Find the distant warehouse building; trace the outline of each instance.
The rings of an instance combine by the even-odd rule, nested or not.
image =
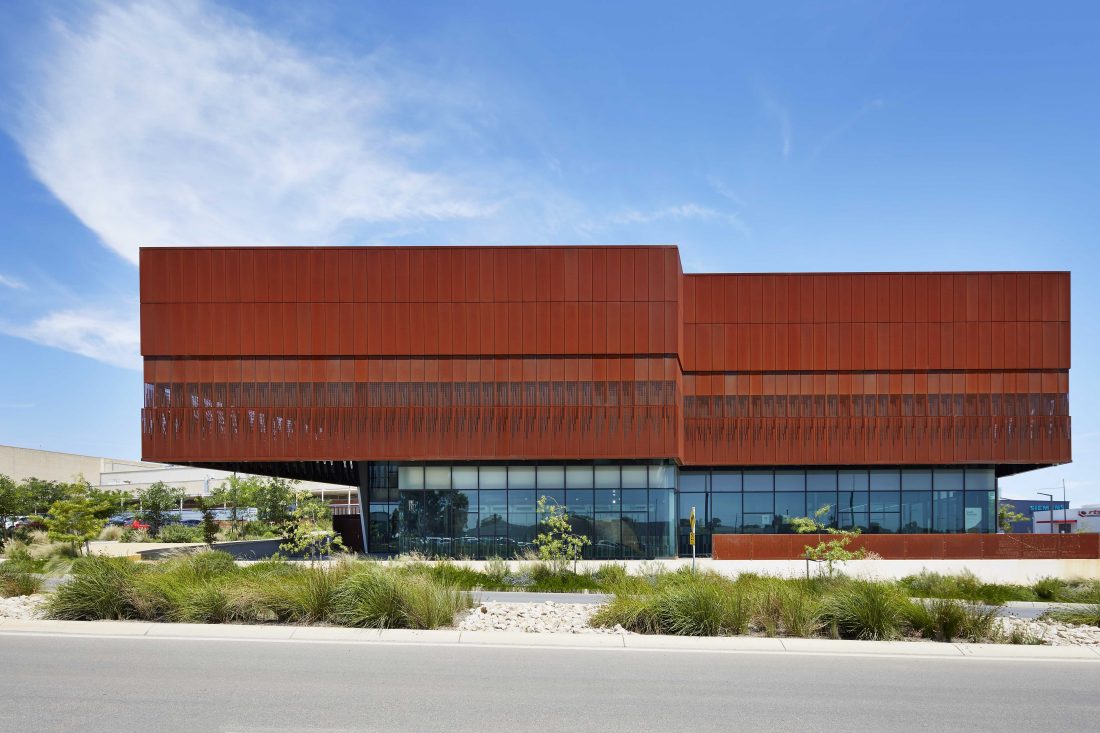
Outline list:
[[[67,483],[81,477],[97,488],[128,491],[135,494],[157,482],[162,482],[183,489],[189,500],[208,495],[232,473],[192,466],[182,466],[134,460],[109,458],[0,445],[0,475],[8,476],[18,482],[30,478]],[[335,502],[358,501],[355,490],[345,486],[311,482],[302,484],[301,488]]]
[[[687,516],[696,508],[699,550],[706,555],[713,533],[790,533],[792,520],[828,505],[827,522],[872,533],[995,533],[998,477],[1069,462],[1070,276],[1064,272],[684,274],[675,246],[642,247],[145,248],[141,253],[141,334],[145,381],[142,433],[144,459],[333,482],[358,487],[366,551],[381,553],[411,551],[467,557],[509,556],[530,547],[538,529],[537,501],[543,496],[568,509],[574,526],[594,541],[586,551],[595,558],[669,557],[688,552]]]
[[[1035,518],[1042,515],[1044,519],[1048,519],[1053,508],[1055,518],[1060,519],[1068,518],[1069,506],[1068,501],[1055,501],[1027,499],[1014,499],[1001,497],[999,501],[999,507],[1010,506],[1010,511],[1023,515],[1024,519],[1012,523],[1010,532],[1015,533],[1036,533]],[[1060,522],[1067,527],[1055,527],[1056,531],[1073,531],[1068,528],[1068,523]]]

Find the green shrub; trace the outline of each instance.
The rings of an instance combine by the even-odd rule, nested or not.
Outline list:
[[[843,586],[832,591],[822,602],[821,619],[842,638],[877,640],[893,639],[899,637],[905,625],[909,602],[896,585],[866,581],[850,581]]]
[[[1036,591],[1030,586],[983,583],[970,570],[956,575],[945,575],[923,570],[919,575],[905,577],[899,582],[911,596],[923,598],[949,598],[984,602],[990,604],[999,605],[1009,601],[1037,601]]]
[[[1063,596],[1067,584],[1061,579],[1050,577],[1045,577],[1034,583],[1032,587],[1037,599],[1047,601],[1054,600]]]
[[[203,542],[202,530],[201,527],[192,527],[181,524],[172,524],[162,527],[157,537],[157,542],[170,543],[194,543]]]

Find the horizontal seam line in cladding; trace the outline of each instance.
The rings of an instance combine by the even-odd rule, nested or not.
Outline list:
[[[600,359],[676,358],[678,354],[672,353],[633,352],[591,353],[575,354],[551,353],[463,354],[446,353],[440,354],[296,354],[228,355],[215,355],[167,354],[145,355],[144,359],[167,360],[211,361],[273,359],[282,361],[306,359],[397,360],[431,360],[480,361],[514,359],[561,359],[574,360],[587,358]]]
[[[377,245],[333,245],[329,246],[301,245],[260,245],[254,246],[242,245],[176,246],[140,246],[138,250],[147,252],[170,251],[196,252],[207,251],[257,251],[261,252],[304,251],[328,252],[341,251],[472,251],[501,251],[518,250],[525,251],[608,250],[641,249],[669,249],[678,251],[678,244],[642,243],[640,244],[561,244],[527,245],[399,245],[392,246]]]

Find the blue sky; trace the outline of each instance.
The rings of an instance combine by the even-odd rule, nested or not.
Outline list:
[[[1100,502],[1100,371],[1097,367],[1100,185],[1097,7],[1090,3],[928,2],[712,3],[305,3],[280,0],[229,4],[194,2],[2,4],[0,15],[0,443],[132,458],[138,454],[141,389],[137,341],[137,247],[144,244],[373,244],[677,243],[687,271],[1014,269],[1072,269],[1074,463],[1003,481],[1003,494],[1023,496],[1065,480],[1072,500]]]

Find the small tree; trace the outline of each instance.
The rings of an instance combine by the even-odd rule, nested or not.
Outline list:
[[[14,535],[14,528],[8,528],[8,523],[12,521],[14,517],[21,516],[32,513],[28,500],[28,496],[23,485],[18,484],[6,475],[0,474],[0,550],[4,547],[6,541]]]
[[[253,476],[241,477],[234,473],[211,492],[211,500],[217,504],[220,504],[230,510],[230,519],[234,532],[239,534],[240,526],[240,510],[253,506],[256,496],[261,484],[261,479]]]
[[[292,554],[306,555],[313,562],[331,555],[333,551],[346,549],[341,538],[330,526],[331,510],[329,505],[314,497],[308,491],[300,491],[295,496],[295,505],[290,518],[284,525],[285,531],[284,542],[280,544],[280,549]]]
[[[1023,521],[1028,519],[1027,515],[1015,511],[1015,505],[1008,503],[999,505],[997,514],[998,520],[998,524],[1002,531],[1006,533],[1012,532],[1012,524]]]
[[[98,536],[106,524],[107,519],[116,506],[121,492],[113,491],[102,491],[94,488],[81,478],[71,486],[72,492],[68,497],[54,502],[49,509],[49,515],[45,520],[49,537],[53,541],[69,543],[77,555],[82,545],[87,550],[88,542]]]
[[[574,533],[567,512],[553,500],[546,496],[540,496],[536,510],[542,517],[541,523],[546,531],[539,533],[534,541],[540,558],[560,565],[572,560],[575,574],[577,569],[577,562],[584,546],[591,544],[591,540],[587,536]]]
[[[218,526],[214,519],[212,502],[205,497],[198,500],[198,504],[202,514],[202,521],[201,525],[203,542],[208,545],[212,545],[215,541],[218,530]]]
[[[286,522],[291,516],[291,508],[294,503],[299,481],[276,477],[270,477],[265,479],[258,480],[253,491],[252,504],[257,510],[257,517],[260,521],[272,524],[280,524]]]
[[[74,486],[59,481],[47,480],[30,477],[21,482],[20,491],[24,494],[26,506],[25,514],[39,514],[41,510],[46,511],[56,502],[69,497],[73,492]]]
[[[804,546],[803,557],[809,562],[825,562],[827,575],[831,577],[834,575],[835,563],[867,558],[870,554],[864,547],[854,551],[848,550],[847,546],[862,533],[858,529],[844,530],[830,527],[823,519],[829,515],[832,506],[825,505],[814,512],[812,517],[794,517],[789,521],[796,533],[805,534],[828,532],[834,537],[829,540],[823,540],[813,547],[808,545]]]
[[[173,487],[159,481],[136,493],[140,501],[142,517],[149,526],[150,536],[157,536],[161,528],[167,523],[169,513],[179,508],[185,496],[184,490],[180,487]]]

